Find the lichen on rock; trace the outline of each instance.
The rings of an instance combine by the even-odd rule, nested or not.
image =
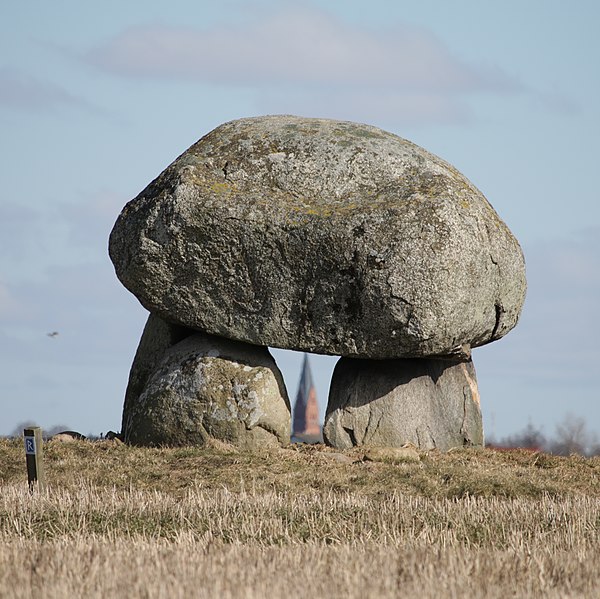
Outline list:
[[[414,144],[374,127],[347,122],[286,116],[248,118],[224,124],[200,139],[122,210],[110,238],[110,254],[121,282],[152,312],[173,323],[249,343],[342,356],[368,358],[423,357],[456,353],[462,345],[479,346],[504,336],[517,323],[525,295],[524,259],[518,243],[483,195],[453,167]]]
[[[212,438],[241,447],[250,448],[288,444],[290,440],[290,407],[282,376],[266,347],[257,347],[192,331],[182,340],[170,344],[169,340],[177,336],[163,334],[174,327],[151,315],[132,368],[123,420],[125,441],[140,445],[203,445]],[[163,340],[158,346],[152,346],[148,339]]]

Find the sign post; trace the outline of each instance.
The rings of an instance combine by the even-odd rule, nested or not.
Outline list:
[[[42,429],[39,427],[24,428],[24,438],[27,468],[28,480],[30,492],[34,492],[37,482],[37,490],[41,492],[45,490],[45,481],[43,465],[43,454]]]

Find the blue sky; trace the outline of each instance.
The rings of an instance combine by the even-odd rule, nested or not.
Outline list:
[[[106,252],[108,234],[122,206],[191,144],[221,122],[245,116],[280,113],[347,119],[376,125],[416,142],[455,165],[482,190],[522,244],[527,262],[529,291],[521,322],[505,339],[474,351],[487,433],[502,437],[532,422],[550,435],[568,412],[585,418],[590,429],[600,432],[600,395],[596,372],[600,361],[598,311],[600,307],[600,206],[597,180],[600,130],[600,42],[597,35],[600,7],[595,1],[462,2],[314,1],[310,2],[236,1],[106,2],[95,4],[59,0],[52,2],[4,3],[0,10],[0,422],[0,434],[10,433],[24,419],[46,426],[63,423],[84,433],[119,430],[123,396],[131,363],[147,314],[117,280]],[[322,413],[335,359],[315,356],[312,361]],[[302,355],[275,350],[291,396],[295,395]]]

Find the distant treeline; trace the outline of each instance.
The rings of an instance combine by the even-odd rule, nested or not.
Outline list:
[[[565,456],[576,454],[587,456],[600,455],[600,441],[595,433],[589,430],[584,419],[568,413],[562,422],[557,425],[554,436],[548,437],[538,428],[530,422],[520,432],[498,439],[489,436],[485,445],[500,448],[525,448]]]

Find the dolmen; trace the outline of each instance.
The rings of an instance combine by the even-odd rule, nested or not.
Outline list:
[[[338,448],[413,444],[422,450],[483,445],[483,432],[479,393],[470,350],[502,338],[517,324],[526,292],[524,257],[518,242],[480,191],[452,166],[413,143],[372,126],[349,122],[288,116],[269,116],[236,120],[220,126],[192,145],[123,209],[110,235],[109,252],[118,277],[150,313],[131,371],[125,399],[122,434],[126,442],[144,445],[202,445],[214,438],[247,448],[284,445],[290,441],[290,406],[283,378],[267,348],[272,347],[340,356],[332,378],[324,430],[324,441]]]

